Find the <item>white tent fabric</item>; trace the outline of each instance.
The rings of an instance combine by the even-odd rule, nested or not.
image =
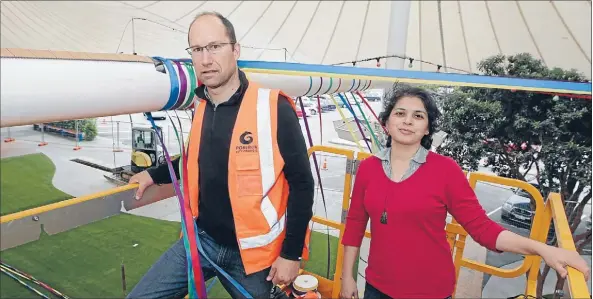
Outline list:
[[[407,28],[393,28],[405,33],[404,53],[388,53],[388,45],[392,2],[386,1],[104,1],[100,2],[72,1],[1,1],[1,47],[113,53],[132,53],[134,49],[139,55],[171,57],[187,57],[187,29],[194,16],[201,11],[217,11],[229,18],[235,27],[238,40],[243,45],[241,59],[296,62],[319,64],[332,64],[351,61],[393,54],[415,58],[410,69],[409,60],[405,60],[405,69],[436,71],[438,65],[443,65],[441,71],[456,72],[477,72],[477,62],[492,55],[528,52],[541,59],[548,67],[575,68],[591,79],[591,1],[413,1],[409,6]],[[377,62],[373,60],[356,64],[356,66],[377,67]],[[383,59],[380,67],[386,67]]]

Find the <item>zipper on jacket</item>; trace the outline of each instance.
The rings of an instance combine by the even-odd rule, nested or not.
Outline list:
[[[214,131],[215,127],[216,115],[216,110],[218,105],[213,104],[213,114],[211,126],[211,131],[210,136],[212,142],[213,139]]]

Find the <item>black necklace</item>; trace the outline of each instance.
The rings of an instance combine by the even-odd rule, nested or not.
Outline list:
[[[386,202],[389,192],[389,190],[388,190],[385,196],[384,201],[384,208],[380,218],[380,223],[383,224],[387,224],[388,222],[388,216],[386,208]]]

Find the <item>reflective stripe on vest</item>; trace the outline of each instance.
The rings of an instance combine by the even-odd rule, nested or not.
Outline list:
[[[269,244],[279,236],[285,230],[285,218],[286,212],[282,213],[281,221],[278,221],[277,212],[267,194],[275,183],[277,176],[274,169],[274,160],[270,103],[270,89],[259,88],[257,99],[257,126],[259,154],[262,187],[264,196],[260,207],[261,211],[267,221],[270,228],[269,233],[257,236],[244,238],[239,239],[241,248],[247,249],[264,246]]]

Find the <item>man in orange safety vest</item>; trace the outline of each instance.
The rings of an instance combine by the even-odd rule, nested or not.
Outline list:
[[[268,298],[273,284],[290,284],[298,274],[301,258],[307,258],[314,191],[314,184],[305,142],[293,101],[279,90],[267,89],[247,79],[237,64],[240,53],[233,26],[228,20],[218,13],[209,12],[198,15],[191,24],[188,35],[189,49],[198,80],[204,84],[196,89],[195,112],[189,139],[186,175],[189,183],[189,199],[192,213],[197,222],[199,238],[206,256],[226,272],[254,298]],[[130,293],[128,298],[183,298],[187,293],[187,262],[183,241],[179,240],[161,256]],[[167,165],[162,165],[134,175],[129,183],[138,183],[137,199],[141,197],[144,190],[150,185],[170,183],[171,179]],[[246,297],[201,256],[200,260],[205,281],[217,275],[223,285],[233,298]],[[179,178],[179,162],[174,160],[175,175]]]

